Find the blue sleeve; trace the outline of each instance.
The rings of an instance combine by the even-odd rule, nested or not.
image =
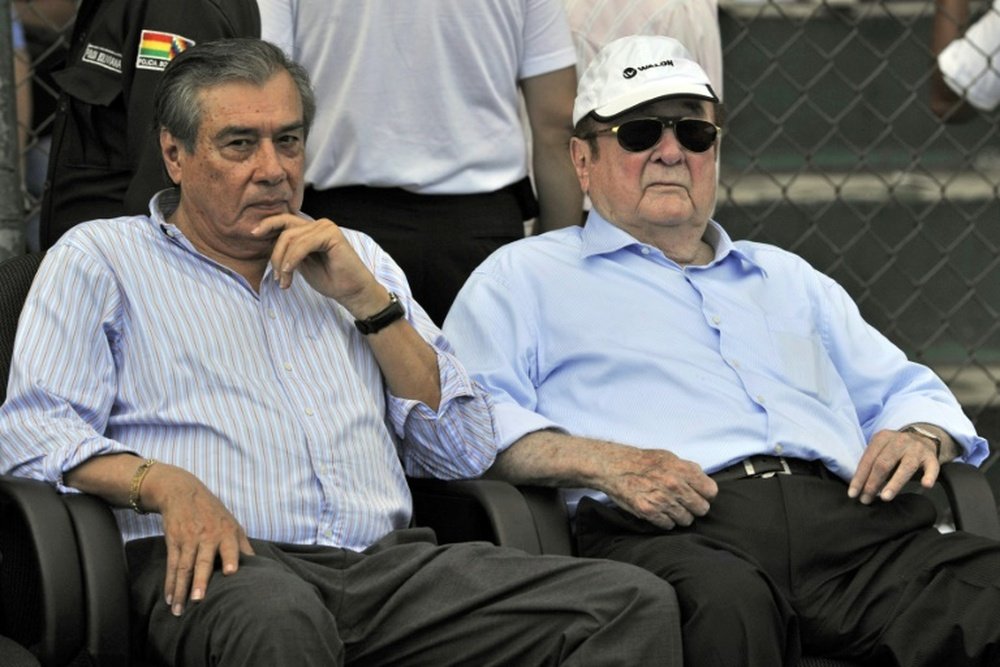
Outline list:
[[[822,304],[822,336],[832,359],[848,389],[867,442],[879,430],[898,429],[915,422],[924,422],[937,425],[950,434],[963,450],[962,460],[978,465],[990,453],[986,440],[976,434],[975,428],[946,384],[928,367],[908,360],[904,352],[864,320],[853,300],[839,284],[822,274],[817,274],[817,292],[815,302]]]

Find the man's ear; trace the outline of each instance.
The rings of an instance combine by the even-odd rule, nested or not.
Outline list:
[[[167,129],[160,129],[159,138],[162,158],[168,176],[175,185],[180,185],[182,172],[181,155],[183,152],[183,148],[174,136]]]
[[[577,137],[570,137],[570,147],[571,160],[577,175],[581,189],[584,193],[588,193],[589,181],[589,173],[593,157],[590,145],[588,141]]]

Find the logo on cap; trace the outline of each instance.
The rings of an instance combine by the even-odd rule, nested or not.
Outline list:
[[[669,59],[658,62],[639,66],[638,68],[628,67],[623,70],[623,77],[626,79],[630,79],[636,76],[638,72],[653,68],[669,66],[673,67],[675,63],[672,59]]]

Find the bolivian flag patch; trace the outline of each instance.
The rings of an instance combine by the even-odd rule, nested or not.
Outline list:
[[[195,44],[194,41],[176,34],[150,30],[142,30],[136,64],[137,69],[163,71],[172,59]]]

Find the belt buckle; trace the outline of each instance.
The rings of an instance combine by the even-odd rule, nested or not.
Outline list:
[[[764,472],[758,473],[750,458],[744,459],[743,464],[747,477],[765,479],[769,479],[778,474],[787,475],[793,474],[788,464],[784,457],[776,457],[781,466],[781,470]]]

